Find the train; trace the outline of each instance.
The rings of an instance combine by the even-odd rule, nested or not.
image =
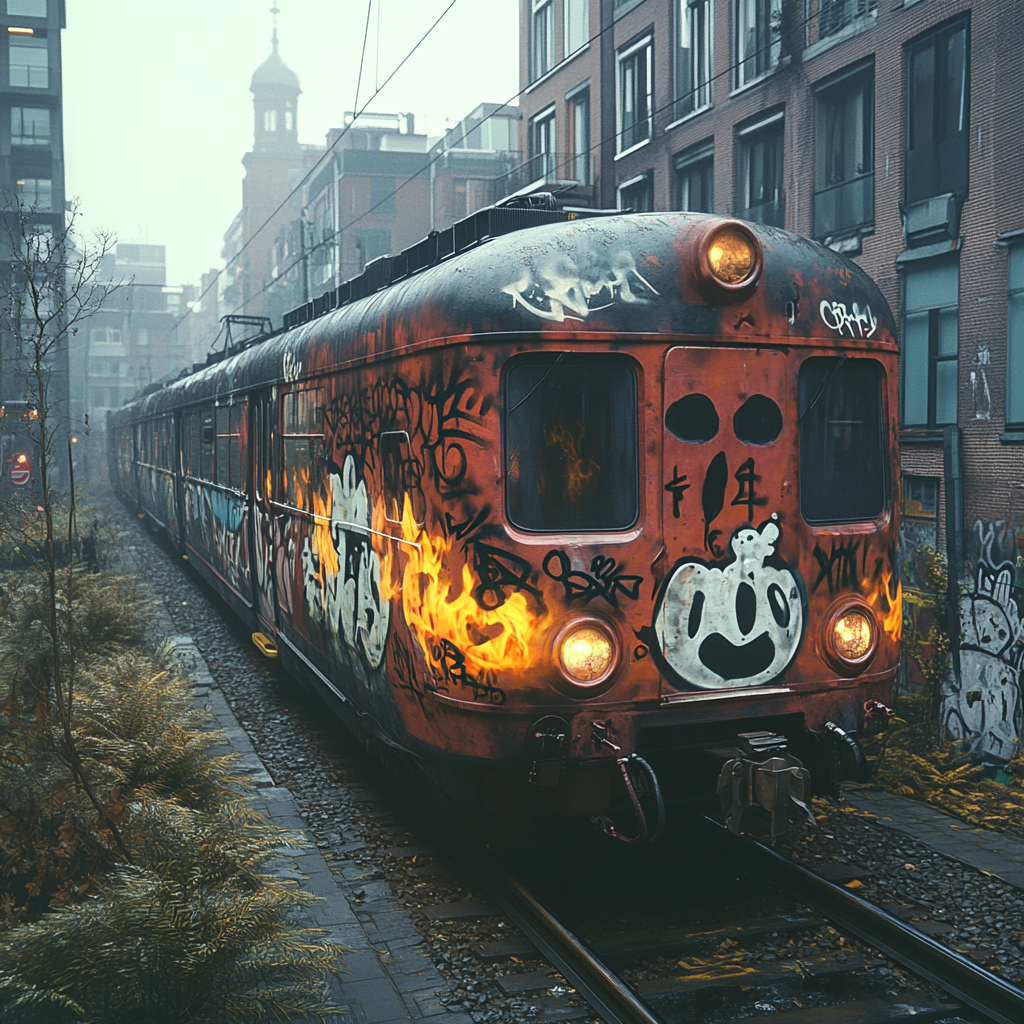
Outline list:
[[[281,330],[232,348],[108,416],[110,476],[118,492],[179,550],[250,628],[257,647],[324,695],[345,722],[379,750],[424,770],[440,794],[474,820],[514,823],[515,830],[557,818],[589,819],[629,843],[657,835],[669,807],[716,798],[735,830],[749,811],[770,812],[773,829],[808,811],[808,799],[865,770],[860,738],[886,716],[899,662],[902,613],[898,552],[897,337],[892,314],[872,278],[841,254],[775,227],[695,213],[619,214],[558,208],[532,199],[485,209],[401,253],[376,259],[359,276],[288,313]]]

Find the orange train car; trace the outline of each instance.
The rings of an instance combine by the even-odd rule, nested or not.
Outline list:
[[[857,736],[885,711],[898,667],[901,618],[896,489],[897,344],[893,318],[874,282],[850,261],[806,239],[769,227],[685,212],[592,217],[511,206],[490,208],[401,254],[374,261],[362,275],[288,315],[283,330],[232,351],[110,416],[108,434],[113,480],[249,624],[263,648],[325,694],[352,727],[423,767],[443,792],[476,815],[528,822],[548,815],[597,816],[612,833],[634,839],[654,832],[655,804],[719,795],[734,827],[750,805],[785,815],[864,766]]]

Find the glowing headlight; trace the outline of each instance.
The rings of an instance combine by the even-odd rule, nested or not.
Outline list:
[[[865,657],[871,650],[874,640],[874,625],[867,614],[863,611],[851,609],[843,613],[836,619],[832,628],[832,639],[836,653],[843,661],[854,663]]]
[[[713,234],[707,246],[707,259],[708,267],[715,279],[723,285],[736,287],[745,283],[753,277],[759,265],[759,255],[755,240],[748,232],[737,226],[727,225]]]
[[[613,666],[615,657],[615,646],[610,634],[595,624],[589,622],[568,630],[558,643],[557,654],[562,672],[570,683],[584,686],[596,684],[607,678]]]

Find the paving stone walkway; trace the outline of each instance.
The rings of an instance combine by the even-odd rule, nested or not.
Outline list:
[[[208,706],[217,728],[223,730],[222,745],[211,748],[212,754],[238,753],[242,770],[249,775],[254,786],[251,802],[272,823],[304,835],[307,845],[303,848],[282,847],[274,873],[295,879],[305,890],[323,898],[323,902],[308,910],[309,924],[327,930],[327,938],[348,948],[342,975],[333,985],[331,999],[345,1009],[337,1024],[383,1024],[412,1020],[432,1024],[474,1024],[468,1013],[448,1011],[439,999],[449,987],[427,955],[425,941],[404,908],[400,907],[375,869],[349,861],[333,872],[305,829],[295,800],[288,788],[276,787],[213,679],[193,639],[176,633],[166,609],[159,603],[153,607],[155,626],[193,681],[197,702]],[[342,841],[361,846],[355,835],[342,835]],[[352,898],[356,892],[361,894],[357,904]]]
[[[973,827],[960,820],[919,802],[888,793],[849,784],[843,786],[843,796],[853,805],[876,816],[880,825],[906,835],[961,862],[989,873],[1014,886],[1024,889],[1024,840],[1013,836]]]

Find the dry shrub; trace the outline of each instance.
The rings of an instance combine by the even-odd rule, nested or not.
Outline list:
[[[98,888],[95,899],[49,914],[37,923],[16,928],[0,941],[0,1008],[13,1023],[79,1021],[123,1024],[193,1021],[289,1021],[301,1016],[323,1018],[340,1010],[324,1001],[329,978],[339,970],[344,949],[323,939],[324,931],[297,926],[295,912],[320,901],[289,882],[262,872],[279,844],[300,842],[296,835],[266,826],[252,811],[230,804],[213,816],[157,800],[137,809],[139,867],[120,866]]]

